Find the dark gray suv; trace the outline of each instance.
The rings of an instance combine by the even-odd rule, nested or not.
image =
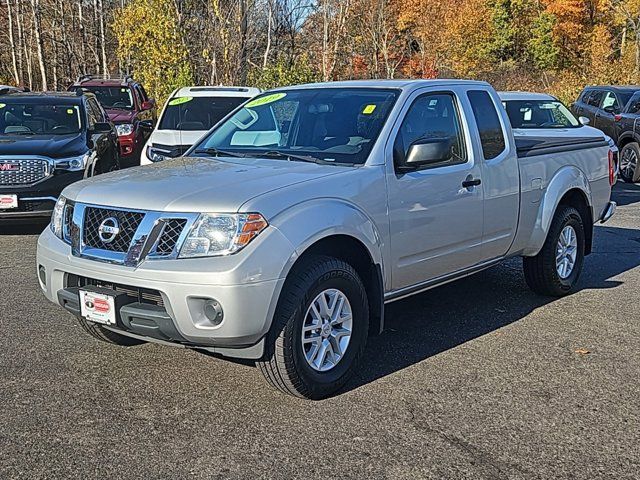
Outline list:
[[[628,182],[640,182],[640,169],[638,165],[640,157],[640,126],[637,121],[640,117],[640,86],[589,86],[583,90],[571,108],[576,116],[588,119],[589,125],[598,128],[614,140],[620,151],[619,170],[621,178]]]

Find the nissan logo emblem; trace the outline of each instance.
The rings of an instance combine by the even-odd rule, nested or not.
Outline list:
[[[120,231],[119,224],[117,219],[113,217],[109,217],[102,221],[98,228],[98,235],[100,239],[103,243],[108,244],[112,242],[116,237]]]

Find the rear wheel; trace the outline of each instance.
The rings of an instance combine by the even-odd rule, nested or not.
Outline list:
[[[104,342],[121,346],[133,346],[146,343],[146,342],[127,336],[119,334],[107,329],[96,323],[88,321],[83,318],[78,318],[81,327],[94,338]]]
[[[640,145],[634,141],[624,146],[620,152],[619,169],[620,176],[625,182],[634,183],[640,181],[640,170],[639,166],[640,160]]]
[[[584,227],[579,212],[573,207],[560,205],[554,217],[547,238],[542,249],[535,257],[523,257],[523,265],[526,282],[531,289],[539,294],[553,296],[562,296],[568,294],[574,286],[578,279],[582,268],[584,258],[585,238]]]
[[[265,347],[265,357],[258,364],[268,383],[282,392],[307,399],[319,399],[327,397],[342,387],[352,375],[365,347],[368,331],[369,310],[365,288],[357,273],[349,264],[334,258],[323,256],[313,256],[302,262],[289,276],[282,291],[274,317],[274,322]]]

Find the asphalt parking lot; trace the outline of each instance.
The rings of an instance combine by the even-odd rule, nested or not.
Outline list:
[[[613,195],[619,206],[616,217],[596,230],[594,254],[587,258],[577,293],[562,299],[538,298],[525,287],[519,259],[387,307],[387,332],[370,341],[360,373],[341,394],[322,402],[305,402],[271,391],[254,366],[223,361],[191,351],[149,344],[126,349],[99,343],[84,333],[70,314],[48,303],[40,293],[34,271],[38,227],[0,228],[0,478],[387,478],[392,479],[425,478],[640,478],[640,185],[617,184]]]

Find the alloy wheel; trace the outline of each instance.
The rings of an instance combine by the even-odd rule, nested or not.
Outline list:
[[[344,293],[336,289],[326,289],[316,296],[307,310],[302,329],[302,344],[305,358],[310,367],[319,372],[327,372],[336,366],[344,356],[349,345],[352,333],[353,321],[352,309],[348,299]]]

